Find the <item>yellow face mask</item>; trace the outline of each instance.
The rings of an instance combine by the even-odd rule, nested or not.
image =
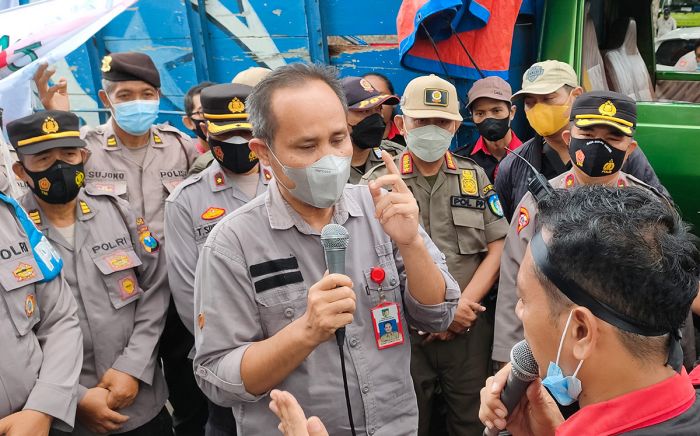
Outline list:
[[[532,127],[539,135],[544,137],[552,135],[567,125],[569,120],[567,114],[570,108],[570,104],[556,105],[537,103],[530,109],[525,111],[526,117]]]

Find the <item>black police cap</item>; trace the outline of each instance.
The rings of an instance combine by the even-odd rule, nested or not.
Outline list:
[[[246,100],[254,88],[247,85],[230,83],[215,85],[203,89],[200,95],[200,99],[204,118],[207,120],[207,127],[210,134],[215,135],[219,135],[236,130],[243,130],[252,131],[252,126],[248,121],[248,115],[246,105]]]
[[[77,147],[81,148],[87,145],[80,137],[79,126],[79,118],[71,112],[52,110],[36,113],[13,121],[7,124],[7,132],[10,142],[18,154],[29,155],[36,154],[52,148]]]
[[[160,88],[161,85],[159,73],[152,59],[146,54],[134,52],[121,52],[107,55],[102,60],[101,70],[103,79],[115,82],[126,81],[143,81],[150,84],[156,88]]]
[[[596,125],[607,125],[615,128],[628,136],[632,136],[636,127],[637,115],[636,104],[635,100],[623,94],[610,91],[592,91],[581,95],[575,100],[571,110],[570,120],[575,122],[576,126],[581,127],[586,127]]]

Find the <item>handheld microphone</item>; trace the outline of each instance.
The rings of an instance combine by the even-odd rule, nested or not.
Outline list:
[[[345,252],[349,243],[349,233],[342,225],[330,223],[324,226],[321,232],[321,243],[323,247],[327,268],[330,274],[345,274]],[[345,327],[340,327],[335,333],[338,344],[341,345],[344,340],[345,334]]]
[[[526,341],[522,340],[513,346],[511,353],[511,360],[512,368],[505,385],[501,393],[500,399],[506,407],[509,414],[513,411],[525,393],[527,388],[539,375],[538,365]],[[492,429],[486,428],[483,433],[484,436],[495,436],[499,434],[497,427]]]
[[[526,159],[518,153],[510,150],[506,148],[507,153],[514,155],[526,164],[533,173],[533,177],[528,180],[528,189],[533,195],[538,203],[550,196],[554,191],[554,190],[545,177]]]

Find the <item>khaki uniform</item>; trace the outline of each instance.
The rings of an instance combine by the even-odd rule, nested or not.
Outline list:
[[[525,254],[528,243],[537,231],[537,202],[531,193],[527,192],[516,208],[507,235],[501,262],[499,286],[496,308],[493,351],[492,356],[493,360],[501,362],[510,362],[510,350],[518,342],[524,338],[521,322],[515,313],[515,309],[518,299],[516,291],[516,280],[520,265]],[[555,189],[569,189],[579,185],[572,168],[570,170],[550,180],[550,185]],[[643,182],[621,171],[618,186],[639,186],[653,190]]]
[[[283,199],[274,181],[269,184],[267,192],[225,217],[213,230],[203,247],[195,282],[195,307],[198,314],[198,326],[195,332],[195,369],[198,383],[208,397],[219,404],[233,407],[240,435],[270,435],[276,433],[278,421],[269,409],[265,395],[255,396],[246,391],[240,376],[240,367],[243,355],[252,343],[272,336],[306,313],[308,288],[322,278],[326,268],[319,232],[312,229]],[[356,310],[353,322],[346,326],[345,352],[349,391],[357,433],[375,436],[414,435],[417,424],[416,400],[409,375],[409,341],[383,350],[377,348],[370,310],[380,302],[379,288],[369,277],[371,267],[380,266],[387,272],[382,286],[386,299],[399,304],[403,326],[407,320],[422,330],[435,332],[445,330],[452,321],[460,288],[447,271],[444,257],[423,230],[419,231],[431,256],[441,271],[446,283],[446,302],[434,305],[422,305],[411,294],[401,255],[374,216],[375,206],[366,186],[347,185],[335,208],[331,222],[343,225],[351,236],[346,255],[346,272],[356,286]],[[318,415],[323,421],[331,435],[350,435],[347,412],[342,405],[344,392],[335,337],[317,347],[277,388],[292,392],[308,415]],[[405,338],[408,330],[404,327],[402,332]]]
[[[138,162],[134,162],[113,130],[112,123],[110,122],[91,130],[85,129],[80,131],[92,154],[85,164],[86,185],[94,190],[101,190],[127,200],[134,213],[144,218],[149,224],[156,237],[163,239],[164,201],[177,185],[185,179],[188,171],[197,154],[188,137],[175,128],[166,124],[151,126],[151,140],[148,146],[142,168]]]
[[[382,140],[379,147],[374,147],[370,152],[367,160],[361,168],[355,167],[351,167],[349,183],[354,184],[358,184],[362,178],[362,176],[375,166],[383,163],[381,156],[382,155],[381,151],[384,150],[393,156],[399,154],[404,151],[404,147],[396,143],[389,140]]]
[[[0,347],[0,419],[18,411],[30,409],[42,412],[54,418],[53,427],[67,432],[73,427],[78,399],[77,392],[78,379],[82,362],[82,338],[77,315],[77,307],[69,288],[62,275],[46,283],[39,283],[44,277],[35,260],[26,234],[16,218],[12,207],[2,202],[0,206],[0,238],[1,242],[0,257]]]
[[[213,154],[210,149],[196,157],[188,172],[188,176],[199,173],[211,165],[214,160]]]
[[[466,287],[488,250],[486,245],[505,237],[508,224],[496,203],[498,197],[483,169],[470,159],[455,156],[448,152],[432,187],[415,166],[412,156],[407,150],[394,159],[403,179],[417,200],[421,215],[421,224],[441,251],[445,254],[449,270],[459,284],[461,291]],[[423,338],[414,330],[412,334],[412,374],[418,399],[420,421],[418,435],[430,435],[431,413],[435,390],[439,384],[448,404],[448,427],[451,435],[481,434],[483,426],[478,419],[479,392],[489,374],[492,327],[490,320],[482,315],[468,333],[459,336],[448,342],[435,342],[421,344]],[[363,176],[363,184],[386,173],[386,167],[381,165]]]
[[[194,285],[197,262],[203,245],[212,229],[227,214],[246,204],[251,199],[235,185],[228,176],[229,172],[223,169],[217,160],[200,173],[192,176],[179,185],[166,201],[165,208],[165,232],[168,243],[166,251],[169,282],[174,301],[183,322],[190,332],[194,334],[195,325],[194,318]],[[272,176],[270,168],[261,167],[256,195],[264,193]]]
[[[130,417],[119,432],[136,429],[153,419],[164,407],[167,397],[167,390],[162,372],[156,358],[158,342],[164,326],[169,296],[167,290],[163,261],[157,250],[149,252],[140,240],[148,229],[145,223],[131,213],[126,202],[115,197],[103,194],[93,195],[82,189],[77,198],[77,218],[75,224],[75,240],[72,245],[46,220],[33,195],[25,195],[20,201],[37,226],[60,253],[64,262],[63,273],[78,304],[78,315],[83,336],[82,348],[84,355],[77,397],[82,398],[88,389],[96,386],[106,371],[111,368],[127,373],[139,380],[139,391],[133,405],[118,411]],[[78,422],[74,434],[92,434]]]

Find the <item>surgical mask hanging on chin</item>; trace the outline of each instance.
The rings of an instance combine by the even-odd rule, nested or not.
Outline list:
[[[158,116],[159,108],[159,100],[136,100],[115,104],[107,97],[112,106],[111,111],[118,126],[127,133],[136,136],[142,135],[148,132]]]
[[[569,146],[569,154],[572,161],[581,171],[591,177],[601,177],[617,173],[621,168],[627,153],[614,147],[604,140],[599,138],[589,139],[572,137]]]
[[[567,406],[577,401],[582,391],[581,381],[576,377],[584,361],[580,361],[573,375],[569,376],[564,376],[561,368],[559,365],[559,361],[565,337],[573,315],[573,309],[569,315],[563,332],[560,341],[555,363],[550,361],[548,368],[546,377],[542,380],[542,384],[546,387],[557,402],[563,406]]]
[[[294,182],[295,188],[290,188],[283,184],[278,176],[274,178],[297,199],[316,208],[327,208],[332,206],[340,199],[350,174],[351,156],[343,157],[332,155],[327,155],[308,166],[303,168],[293,168],[283,165],[269,147],[271,155],[284,170],[286,176]]]
[[[440,160],[445,154],[449,148],[454,134],[451,132],[432,124],[412,129],[406,132],[405,138],[408,150],[413,153],[416,157],[425,162],[434,162]]]
[[[545,137],[553,135],[566,126],[569,120],[567,113],[570,107],[569,103],[562,105],[554,105],[537,103],[530,109],[525,111],[526,117],[532,128],[541,136]]]

